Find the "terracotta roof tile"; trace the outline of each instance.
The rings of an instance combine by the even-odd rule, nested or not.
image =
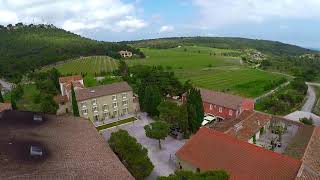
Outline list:
[[[100,86],[82,89],[75,90],[77,100],[80,101],[81,101],[98,97],[110,95],[123,92],[132,91],[132,89],[128,84],[127,82],[118,82],[120,83],[115,83],[107,85]]]
[[[236,124],[226,131],[226,133],[244,141],[247,141],[252,138],[253,135],[260,131],[261,128],[263,127],[272,120],[272,116],[262,113],[251,111],[245,111],[236,119],[239,119],[239,123]]]
[[[78,75],[73,76],[61,77],[59,79],[59,83],[71,83],[73,81],[77,81],[82,80],[82,76]]]
[[[201,88],[198,88],[200,91],[202,98],[203,101],[209,103],[214,104],[228,108],[236,110],[241,107],[243,102],[245,99],[245,98],[238,96],[225,93],[219,92],[214,91]],[[247,100],[244,102],[249,102],[249,100]]]
[[[13,107],[11,107],[11,103],[0,103],[0,112],[7,110],[9,110]]]
[[[215,169],[223,169],[230,173],[232,179],[277,179],[281,180],[288,179],[294,179],[298,173],[301,163],[300,161],[259,147],[237,139],[229,135],[206,128],[202,128],[176,153],[177,157],[193,165],[203,171]]]
[[[320,180],[320,127],[315,127],[311,138],[309,142],[303,157],[302,159],[304,166],[308,167],[303,169],[305,170],[304,171],[310,172],[305,174],[310,174],[317,175]]]
[[[1,151],[0,156],[0,179],[93,179],[103,179],[132,180],[134,179],[129,172],[110,148],[105,140],[96,130],[92,123],[86,119],[69,116],[65,116],[43,115],[45,121],[36,123],[33,120],[34,113],[30,112],[11,111],[7,111],[0,120],[0,147]],[[30,144],[40,144],[44,151],[44,155],[42,159],[31,159],[29,155]]]

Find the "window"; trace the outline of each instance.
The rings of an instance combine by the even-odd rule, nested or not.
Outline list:
[[[214,109],[213,108],[213,105],[211,103],[210,105],[210,110]]]
[[[113,108],[117,108],[118,104],[117,106],[117,102],[113,102]]]
[[[122,93],[122,97],[123,99],[127,98],[127,93]]]
[[[95,99],[93,99],[92,102],[93,105],[96,105],[97,104],[97,100]]]
[[[233,111],[231,110],[229,110],[229,116],[232,116],[233,115]]]
[[[109,113],[107,112],[106,112],[102,115],[104,115],[104,119],[107,119],[109,117]]]
[[[118,116],[118,111],[116,110],[114,110],[114,116]]]
[[[123,100],[122,103],[123,106],[127,106],[128,104],[128,100]]]
[[[99,121],[99,115],[95,115],[94,118],[95,121]]]
[[[95,105],[92,109],[93,112],[98,112],[98,107],[96,106]]]
[[[219,107],[219,113],[222,113],[222,107]]]
[[[117,100],[117,96],[116,95],[112,95],[112,100],[115,101]]]
[[[123,115],[128,114],[128,108],[124,108],[123,111]]]
[[[104,104],[103,107],[103,111],[108,111],[108,109],[109,109],[107,104]]]
[[[82,108],[85,108],[86,106],[86,102],[81,102],[80,104]]]
[[[82,112],[83,115],[87,115],[88,114],[88,110],[87,109],[83,109]]]

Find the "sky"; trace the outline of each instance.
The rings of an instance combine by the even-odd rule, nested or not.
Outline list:
[[[53,24],[58,27],[93,39],[107,41],[116,41],[146,39],[164,37],[189,36],[208,36],[243,37],[248,38],[274,40],[294,44],[305,47],[320,49],[320,0],[206,0],[0,0],[0,25],[14,24],[20,22],[38,24],[42,23]]]

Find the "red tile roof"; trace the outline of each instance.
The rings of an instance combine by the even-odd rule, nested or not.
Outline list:
[[[12,109],[11,104],[12,103],[0,103],[0,112],[7,110],[8,110]]]
[[[301,177],[307,177],[311,176],[318,177],[314,179],[320,179],[320,127],[315,127],[311,138],[305,151],[304,155],[302,159],[303,165],[303,171]]]
[[[61,77],[59,79],[59,83],[69,83],[73,81],[77,81],[82,80],[82,76],[78,75],[73,76]]]
[[[239,122],[226,131],[226,133],[235,137],[241,140],[247,141],[252,138],[253,135],[260,131],[261,128],[263,127],[272,120],[272,115],[270,115],[258,112],[250,111],[243,111],[237,119],[239,119]]]
[[[206,128],[201,128],[176,154],[178,158],[189,163],[203,171],[218,169],[223,169],[230,173],[231,179],[285,179],[294,179],[298,173],[301,163],[300,161],[265,149],[237,139],[229,135]]]
[[[68,102],[68,98],[65,94],[65,96],[59,95],[55,96],[53,97],[55,98],[53,98],[56,103],[60,104]]]
[[[221,106],[235,110],[237,110],[241,107],[243,102],[245,99],[242,97],[234,95],[214,91],[201,88],[198,88],[200,91],[202,98],[203,102],[205,102]]]

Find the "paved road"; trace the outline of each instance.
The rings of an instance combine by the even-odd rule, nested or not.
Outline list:
[[[5,91],[11,91],[12,89],[12,84],[5,81],[6,80],[0,79],[0,83],[1,85]]]
[[[290,119],[290,120],[299,122],[300,119],[305,118],[312,118],[314,123],[314,125],[319,126],[320,126],[320,117],[310,112],[296,111],[295,112],[288,114],[290,115],[285,116],[285,118]]]
[[[306,98],[307,98],[306,102],[305,103],[301,109],[301,111],[308,112],[312,112],[314,106],[316,101],[316,93],[314,87],[310,85],[308,85],[308,89]]]
[[[158,146],[158,141],[150,138],[146,137],[145,133],[144,126],[154,121],[144,115],[142,115],[140,120],[110,129],[103,131],[102,134],[107,141],[110,137],[111,133],[120,130],[118,129],[123,129],[128,131],[130,135],[135,137],[139,143],[141,143],[144,147],[148,149],[148,155],[155,167],[151,174],[146,180],[153,180],[157,178],[155,177],[162,176],[167,176],[175,172],[176,167],[175,160],[175,154],[177,150],[181,148],[186,141],[187,140],[178,140],[169,136],[164,140],[161,141],[162,147],[161,151]]]

